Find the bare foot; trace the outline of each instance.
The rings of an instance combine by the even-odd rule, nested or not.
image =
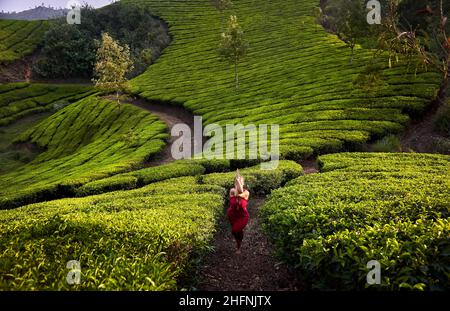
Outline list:
[[[241,254],[241,253],[240,249],[237,249],[235,253],[237,255]]]

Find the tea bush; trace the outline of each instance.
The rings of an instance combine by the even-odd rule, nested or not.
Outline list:
[[[76,190],[76,196],[83,196],[102,193],[114,190],[135,188],[139,185],[144,185],[172,178],[184,176],[194,176],[203,174],[205,171],[204,167],[198,164],[187,162],[183,163],[182,161],[179,162],[174,162],[166,165],[156,166],[134,171],[128,173],[120,174],[107,178],[87,183]]]
[[[108,194],[83,198],[52,201],[0,212],[2,238],[0,242],[0,289],[7,290],[83,290],[89,289],[102,290],[173,290],[178,288],[177,279],[188,267],[194,255],[205,250],[215,231],[215,219],[223,209],[223,188],[198,184],[192,176],[154,184],[137,190],[113,192]],[[78,260],[81,265],[81,284],[72,286],[66,283],[66,277],[69,271],[65,265],[70,260]]]
[[[283,188],[274,191],[261,212],[265,231],[271,236],[283,258],[298,270],[306,284],[310,284],[312,288],[340,290],[351,290],[369,288],[388,290],[411,289],[425,290],[449,289],[450,281],[449,253],[450,247],[450,156],[415,154],[366,154],[354,153],[320,156],[322,173],[300,177],[290,182]],[[381,285],[368,286],[366,282],[367,269],[366,264],[371,260],[378,260],[381,265]]]
[[[35,21],[13,20],[0,20],[0,65],[10,63],[27,55],[32,53],[40,42],[45,32],[49,28],[48,21]]]

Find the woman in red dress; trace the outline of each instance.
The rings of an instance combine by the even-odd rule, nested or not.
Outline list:
[[[249,198],[249,194],[248,190],[244,189],[244,178],[240,175],[238,170],[235,180],[235,187],[230,190],[229,207],[227,211],[227,215],[229,220],[232,227],[232,233],[236,241],[237,250],[236,253],[239,254],[241,245],[243,238],[244,233],[243,231],[248,222],[249,218],[249,214],[247,210],[247,205]]]

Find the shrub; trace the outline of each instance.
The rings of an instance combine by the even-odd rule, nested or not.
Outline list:
[[[374,154],[354,153],[320,156],[322,173],[300,177],[291,181],[283,188],[274,191],[261,211],[264,229],[272,238],[283,259],[296,268],[305,283],[316,289],[350,290],[370,288],[366,281],[367,261],[378,260],[381,265],[381,284],[371,287],[384,290],[415,289],[449,289],[449,272],[448,259],[450,220],[450,156],[415,154]]]
[[[103,193],[115,190],[123,190],[132,189],[141,186],[168,179],[185,176],[190,176],[201,175],[205,170],[202,165],[180,161],[164,165],[146,168],[122,174],[114,175],[114,176],[98,180],[85,184],[75,191],[77,196],[84,196]]]
[[[76,196],[86,196],[90,195],[99,194],[116,190],[124,190],[136,188],[138,179],[132,175],[118,174],[120,175],[113,176],[109,178],[99,180],[88,183],[75,190]]]
[[[384,137],[380,140],[374,143],[371,147],[372,151],[377,152],[400,152],[402,151],[401,142],[398,136],[394,135],[389,135]]]
[[[272,190],[281,186],[290,179],[300,176],[303,172],[302,166],[292,161],[280,161],[279,166],[276,170],[261,170],[260,165],[240,170],[245,179],[245,183],[251,193],[256,194],[268,194]],[[235,172],[230,172],[228,173],[214,173],[202,176],[201,183],[210,185],[217,185],[227,189],[233,187]]]
[[[224,191],[221,188],[197,184],[194,177],[188,177],[151,185],[137,190],[114,192],[104,195],[74,199],[66,199],[32,205],[9,211],[0,211],[2,241],[0,248],[2,259],[0,263],[0,288],[5,290],[174,290],[183,286],[178,283],[178,277],[187,271],[197,255],[205,251],[215,231],[215,221],[222,209]],[[67,284],[66,279],[67,274],[66,263],[70,260],[78,260],[81,265],[81,284],[73,286]]]
[[[196,176],[180,177],[153,183],[135,190],[125,190],[81,198],[63,199],[25,206],[12,210],[0,211],[0,232],[2,236],[0,247],[2,258],[0,262],[0,289],[7,290],[181,290],[184,286],[179,279],[189,277],[194,266],[209,248],[217,226],[219,216],[223,216],[223,203],[228,191],[218,183],[227,184],[229,178],[233,181],[234,173],[204,175],[210,182],[205,183]],[[277,170],[264,172],[257,167],[242,170],[245,175],[252,178],[259,187],[268,191],[269,185],[265,185],[275,173],[279,173],[277,183],[285,182],[289,179],[300,175],[303,171],[298,164],[283,160]],[[78,260],[81,266],[81,284],[72,286],[67,284],[66,279],[68,272],[66,265],[69,260]],[[169,164],[166,168],[189,164],[190,160]],[[131,175],[118,175],[116,179],[119,184]]]

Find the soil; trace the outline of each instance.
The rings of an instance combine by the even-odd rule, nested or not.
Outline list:
[[[402,150],[406,152],[412,151],[422,153],[433,153],[438,152],[436,149],[436,143],[445,137],[435,132],[434,128],[436,119],[443,113],[446,107],[443,100],[437,98],[420,120],[413,120],[403,135],[401,139]]]
[[[156,102],[150,102],[142,98],[138,98],[134,99],[129,99],[128,102],[134,105],[150,112],[155,115],[164,122],[165,122],[169,129],[169,134],[170,134],[174,126],[181,123],[186,124],[190,127],[192,136],[191,137],[191,146],[194,147],[194,115],[185,109],[184,107],[168,103]],[[156,166],[169,163],[174,160],[171,154],[171,148],[172,144],[178,137],[170,136],[170,137],[163,151],[158,154],[145,163],[144,164],[145,167]]]
[[[309,160],[304,160],[300,162],[300,163],[303,168],[304,174],[312,174],[319,173],[319,167],[318,163],[316,159],[307,159]]]
[[[0,65],[0,83],[24,82],[25,81],[29,82],[31,78],[31,64],[33,63],[35,56],[31,55],[18,60],[12,62],[8,64]]]
[[[240,254],[235,254],[235,241],[231,234],[230,226],[226,217],[225,213],[219,230],[216,235],[214,243],[214,251],[208,255],[203,266],[200,268],[198,289],[210,291],[296,291],[302,289],[301,283],[294,277],[295,274],[284,264],[277,260],[274,254],[274,249],[271,243],[261,230],[258,215],[258,211],[264,202],[264,198],[258,197],[250,197],[248,208],[250,215],[250,220],[244,232],[244,239],[242,245]]]

